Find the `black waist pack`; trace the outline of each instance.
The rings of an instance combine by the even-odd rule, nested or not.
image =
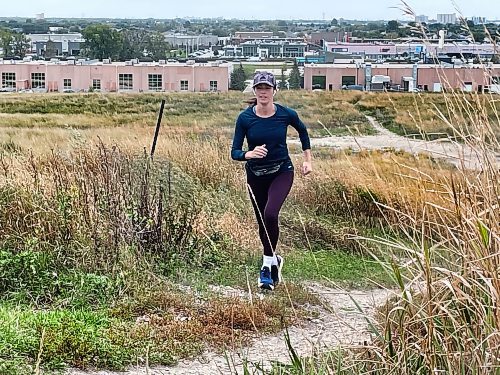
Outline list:
[[[256,164],[252,165],[248,163],[246,165],[249,170],[256,176],[260,176],[269,175],[273,174],[279,171],[284,162],[285,161],[280,161],[282,162],[274,162],[266,164]]]

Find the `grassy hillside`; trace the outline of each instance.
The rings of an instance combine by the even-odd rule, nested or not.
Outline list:
[[[228,158],[233,124],[246,96],[238,93],[221,94],[51,95],[3,95],[0,102],[0,374],[29,374],[38,368],[53,369],[68,367],[122,369],[134,363],[169,364],[201,352],[206,346],[218,350],[246,342],[255,333],[275,332],[306,317],[308,304],[319,303],[302,285],[304,281],[331,281],[347,287],[367,287],[374,284],[405,286],[408,281],[426,276],[439,300],[420,294],[414,301],[396,300],[397,310],[388,308],[386,326],[399,342],[381,335],[379,358],[390,352],[388,363],[397,368],[393,345],[419,363],[427,364],[412,345],[434,320],[432,351],[438,358],[447,358],[446,350],[470,350],[455,339],[467,334],[473,344],[485,344],[475,363],[478,367],[496,342],[487,339],[498,326],[498,316],[490,302],[494,293],[486,285],[499,286],[498,265],[498,187],[498,170],[492,165],[480,173],[460,170],[427,157],[389,151],[357,152],[314,149],[314,174],[307,178],[298,176],[282,214],[281,250],[287,258],[286,284],[265,299],[224,298],[211,289],[212,284],[256,290],[254,285],[261,255],[251,206],[247,196],[242,164]],[[408,112],[415,105],[421,115],[416,121],[430,133],[447,126],[441,122],[429,125],[440,96],[389,95],[385,94],[281,92],[277,101],[295,108],[310,127],[312,136],[373,132],[364,116],[366,112],[404,122],[403,128],[410,130],[414,119],[396,114]],[[154,163],[147,158],[161,97],[168,101]],[[454,292],[465,290],[470,298],[450,307],[446,284],[450,282]],[[496,119],[484,108],[487,134],[495,134]],[[480,138],[483,146],[499,147],[495,137]],[[471,313],[483,326],[462,324]],[[293,162],[301,163],[300,150],[291,146]],[[469,117],[469,134],[479,129],[474,117]],[[474,282],[472,286],[459,278],[466,273]],[[450,348],[436,348],[438,342],[450,342]],[[426,306],[424,318],[415,305]],[[442,361],[433,360],[441,368],[447,368]],[[456,98],[443,98],[444,106]],[[414,333],[410,341],[404,332]],[[467,135],[459,141],[471,142]]]

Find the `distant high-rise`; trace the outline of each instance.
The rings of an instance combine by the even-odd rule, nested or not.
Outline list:
[[[486,18],[485,17],[473,16],[471,19],[473,23],[477,25],[478,24],[484,24],[486,20]]]
[[[37,20],[44,20],[45,18],[44,13],[37,13],[39,14],[35,14],[36,21]]]
[[[456,24],[457,19],[455,13],[450,13],[452,14],[437,14],[437,22],[441,24]]]
[[[417,15],[419,16],[415,16],[415,22],[418,23],[422,24],[423,23],[428,23],[429,17],[425,15]]]

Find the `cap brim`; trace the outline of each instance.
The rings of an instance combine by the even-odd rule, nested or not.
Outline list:
[[[270,87],[274,87],[275,86],[267,82],[259,82],[252,85],[254,86],[251,87],[255,88],[257,86],[262,84],[266,85]]]

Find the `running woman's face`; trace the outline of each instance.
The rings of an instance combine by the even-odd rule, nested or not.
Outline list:
[[[272,101],[273,97],[274,91],[273,87],[266,84],[259,84],[255,86],[255,94],[259,103],[264,104],[266,104]]]

